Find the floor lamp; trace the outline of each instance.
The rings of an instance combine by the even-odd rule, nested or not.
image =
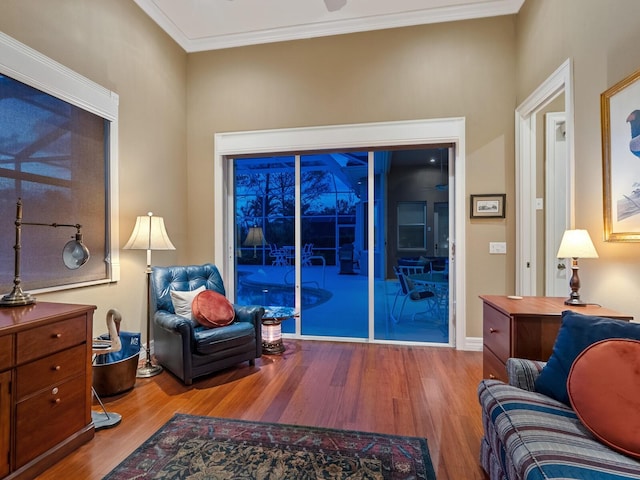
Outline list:
[[[151,360],[150,341],[150,331],[151,321],[150,317],[151,305],[150,279],[151,275],[151,250],[176,250],[169,238],[164,223],[163,217],[155,216],[150,212],[145,216],[138,216],[132,234],[123,249],[147,250],[146,284],[147,289],[146,342],[146,361],[143,367],[138,368],[136,376],[139,378],[146,378],[154,376],[162,372],[162,366],[153,364]]]
[[[257,251],[256,249],[258,245],[264,245],[265,241],[263,232],[262,227],[259,227],[255,225],[249,228],[249,231],[243,245],[250,246],[254,246],[254,258],[257,258]]]

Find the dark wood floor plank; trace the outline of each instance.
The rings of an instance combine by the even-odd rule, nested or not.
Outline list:
[[[263,356],[253,367],[245,363],[185,386],[168,372],[149,379],[137,379],[135,389],[123,395],[104,399],[108,410],[123,414],[122,424],[114,428],[97,432],[95,438],[39,476],[40,480],[67,478],[100,479],[132,452],[176,413],[358,430],[426,438],[438,480],[484,480],[478,459],[481,431],[480,409],[475,390],[482,375],[482,352],[462,352],[448,348],[286,340],[287,350],[282,356]]]

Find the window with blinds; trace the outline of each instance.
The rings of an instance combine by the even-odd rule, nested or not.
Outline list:
[[[16,204],[19,198],[22,202],[22,221],[26,223],[61,224],[82,224],[83,241],[92,255],[83,267],[73,270],[67,269],[62,260],[62,250],[65,244],[75,236],[76,229],[43,225],[23,225],[21,235],[20,274],[23,290],[38,290],[57,289],[114,280],[112,265],[114,242],[111,233],[112,211],[110,193],[115,170],[112,161],[114,117],[100,114],[102,105],[115,102],[117,113],[117,96],[57,64],[5,36],[0,36],[0,295],[12,290],[14,273]],[[26,59],[5,67],[1,53],[7,49],[27,54]],[[33,76],[44,70],[42,84]],[[46,82],[52,82],[51,93],[47,93]],[[19,71],[23,66],[26,72],[22,81],[23,76]],[[96,100],[97,107],[92,104],[92,95]],[[4,74],[17,70],[17,75]],[[4,58],[20,58],[13,55]],[[38,63],[35,69],[30,63]]]
[[[398,224],[397,231],[397,246],[398,250],[422,250],[426,249],[426,202],[418,201],[416,202],[398,202],[397,209],[397,220]]]

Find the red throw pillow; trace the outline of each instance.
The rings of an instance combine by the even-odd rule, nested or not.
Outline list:
[[[192,310],[193,318],[201,325],[209,328],[225,326],[231,324],[235,317],[235,312],[232,304],[228,301],[226,297],[212,290],[204,290],[195,297],[192,304]]]
[[[640,383],[640,341],[628,339],[608,339],[593,344],[585,349],[576,359],[572,365],[567,382],[567,386],[570,402],[584,426],[591,431],[594,436],[613,449],[635,458],[640,458]]]

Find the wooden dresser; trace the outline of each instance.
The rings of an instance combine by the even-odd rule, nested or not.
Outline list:
[[[519,300],[501,296],[484,295],[479,297],[483,300],[483,378],[495,378],[507,382],[506,360],[510,357],[547,361],[551,354],[560,325],[562,311],[571,310],[588,315],[594,315],[631,321],[631,316],[598,306],[572,307],[564,304],[565,297],[525,297]]]
[[[31,479],[80,446],[94,437],[94,429],[91,414],[92,397],[91,386],[92,329],[95,306],[40,302],[29,306],[0,308],[0,478],[15,479]]]

